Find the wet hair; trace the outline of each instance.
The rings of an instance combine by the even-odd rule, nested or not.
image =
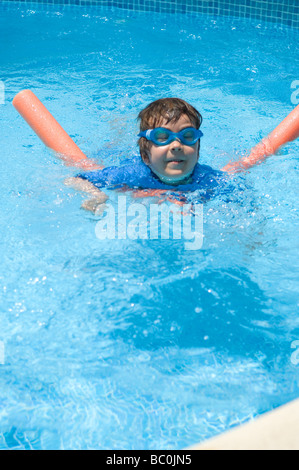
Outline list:
[[[158,127],[161,125],[162,121],[166,120],[166,123],[172,122],[176,122],[180,119],[182,115],[186,115],[196,129],[199,129],[202,123],[202,116],[192,105],[179,98],[162,98],[164,99],[159,99],[151,103],[144,109],[140,112],[137,119],[140,121],[140,132]],[[148,159],[148,155],[150,150],[150,143],[145,137],[141,137],[138,142],[141,156],[143,160]]]

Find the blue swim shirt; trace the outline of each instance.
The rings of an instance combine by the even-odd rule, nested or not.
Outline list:
[[[177,191],[184,192],[191,192],[199,190],[205,193],[205,198],[209,200],[209,194],[211,197],[215,189],[227,187],[229,179],[227,173],[213,169],[206,165],[201,165],[197,163],[192,174],[185,184],[173,185],[162,182],[143,161],[140,155],[128,160],[123,164],[119,166],[113,166],[105,168],[101,170],[89,171],[75,175],[88,181],[98,188],[114,189],[126,186],[132,189],[151,189]]]

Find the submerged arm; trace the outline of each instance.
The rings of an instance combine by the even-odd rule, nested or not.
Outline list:
[[[241,172],[249,169],[261,163],[270,156],[276,153],[271,150],[267,152],[265,143],[261,142],[258,146],[254,147],[251,152],[250,155],[243,158],[237,161],[228,164],[221,170],[232,174]]]

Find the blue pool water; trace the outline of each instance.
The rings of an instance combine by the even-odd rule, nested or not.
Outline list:
[[[34,11],[24,8],[0,12],[0,79],[5,83],[5,104],[0,105],[1,172],[0,187],[1,202],[0,335],[2,355],[0,367],[0,449],[179,449],[206,439],[299,396],[299,365],[294,358],[293,342],[299,340],[298,303],[298,167],[299,142],[289,145],[277,155],[237,180],[242,188],[228,200],[217,196],[204,205],[204,243],[201,250],[187,251],[182,240],[99,240],[94,233],[99,218],[80,209],[84,196],[63,185],[64,179],[75,172],[63,166],[42,144],[10,104],[17,91],[31,87],[88,156],[99,155],[106,165],[119,163],[136,151],[137,113],[152,100],[176,95],[191,102],[204,116],[201,162],[218,168],[242,154],[277,125],[291,110],[291,84],[298,78],[298,33],[273,26],[230,19],[174,17],[144,13],[68,10]],[[116,205],[116,194],[110,191],[111,203]]]

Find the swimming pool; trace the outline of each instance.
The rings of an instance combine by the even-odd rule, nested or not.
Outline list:
[[[6,46],[0,57],[1,79],[5,85],[5,103],[1,105],[2,178],[0,183],[2,235],[1,240],[1,293],[0,340],[4,348],[0,370],[0,447],[14,449],[88,448],[107,449],[179,449],[203,440],[299,396],[299,366],[292,358],[292,344],[299,339],[298,310],[298,141],[285,148],[281,153],[239,178],[244,190],[231,195],[230,200],[216,197],[204,205],[204,244],[201,250],[186,251],[182,240],[99,240],[94,231],[99,218],[79,210],[83,197],[63,185],[64,179],[74,173],[54,158],[12,108],[11,100],[22,88],[31,88],[89,156],[98,156],[108,164],[120,162],[136,151],[137,114],[148,102],[163,96],[180,96],[195,105],[204,115],[201,162],[218,168],[253,146],[293,109],[291,84],[298,79],[298,32],[270,25],[227,18],[175,16],[146,13],[49,8],[45,10],[18,8],[1,11],[0,43]],[[117,196],[110,192],[113,205]]]

